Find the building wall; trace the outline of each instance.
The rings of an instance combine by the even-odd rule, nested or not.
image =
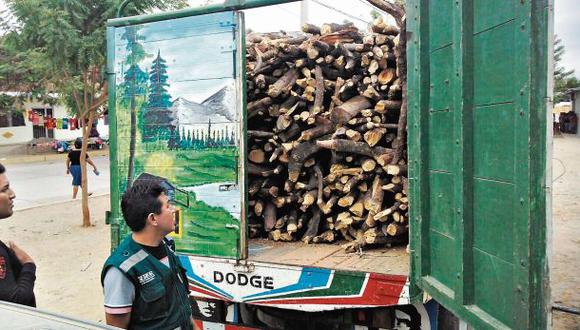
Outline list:
[[[571,96],[572,104],[572,111],[576,113],[577,116],[580,116],[580,91],[574,91]],[[576,135],[580,137],[580,129],[577,129],[577,131]]]
[[[33,134],[33,130],[32,123],[25,121],[26,125],[24,126],[10,127],[6,127],[0,128],[0,145],[20,144],[29,142],[32,138]]]
[[[25,126],[7,127],[0,128],[0,145],[21,144],[30,142],[33,138],[33,124],[25,117]],[[54,129],[54,138],[58,140],[73,140],[78,137],[82,136],[81,129],[74,130]],[[63,105],[56,105],[52,107],[54,118],[64,118],[69,116],[67,107]],[[109,132],[108,127],[110,126],[104,124],[104,119],[100,118],[97,124],[97,129],[102,137],[108,138]],[[51,106],[36,102],[28,102],[24,104],[24,108],[28,109],[51,108]]]
[[[572,111],[577,112],[575,113],[580,114],[580,91],[576,91],[572,93]]]

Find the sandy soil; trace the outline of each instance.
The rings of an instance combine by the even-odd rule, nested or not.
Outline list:
[[[570,135],[563,135],[563,137],[554,137],[553,160],[553,192],[552,196],[553,224],[551,277],[553,302],[557,304],[580,309],[580,277],[577,273],[580,269],[580,162],[580,138]],[[556,311],[553,313],[554,329],[580,329],[580,317]]]
[[[39,308],[89,320],[102,322],[104,318],[102,289],[100,283],[100,274],[101,268],[110,251],[109,226],[105,225],[104,216],[109,207],[108,196],[90,198],[90,205],[93,227],[83,229],[81,215],[80,200],[18,211],[11,218],[0,221],[0,238],[5,242],[12,240],[31,255],[37,265],[37,277],[35,292]]]
[[[0,221],[0,238],[4,241],[13,240],[32,255],[38,265],[36,293],[39,307],[85,319],[102,322],[104,317],[102,305],[102,292],[100,282],[100,269],[109,252],[110,246],[109,227],[104,224],[104,215],[109,206],[108,195],[91,199],[91,209],[94,227],[88,228],[81,228],[80,202],[76,201],[19,211],[11,218]],[[578,255],[580,250],[580,139],[566,134],[567,136],[554,138],[554,151],[553,176],[555,180],[553,187],[553,248],[551,278],[552,282],[552,296],[555,303],[569,307],[580,308],[580,277],[578,273],[580,262]],[[554,329],[580,329],[580,317],[559,312],[554,312]]]

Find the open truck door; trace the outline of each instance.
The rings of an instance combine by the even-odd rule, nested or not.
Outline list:
[[[545,329],[549,322],[549,292],[547,248],[549,226],[549,177],[547,153],[550,140],[547,124],[549,53],[551,12],[550,1],[491,1],[407,0],[408,41],[409,147],[411,208],[412,294],[418,287],[477,329]]]
[[[129,186],[154,181],[164,187],[177,210],[175,239],[177,252],[203,256],[211,256],[237,259],[242,256],[241,248],[246,235],[244,203],[245,189],[244,170],[240,163],[244,153],[243,124],[245,92],[243,74],[244,70],[243,13],[230,11],[199,16],[149,20],[147,16],[137,17],[135,21],[110,22],[108,29],[108,64],[110,101],[109,105],[111,138],[111,211],[109,218],[113,227],[112,241],[114,247],[128,232],[120,211],[120,197]]]

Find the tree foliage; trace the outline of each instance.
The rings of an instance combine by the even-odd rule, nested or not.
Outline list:
[[[580,81],[576,78],[574,74],[574,70],[568,70],[561,65],[561,61],[563,56],[565,52],[565,47],[561,39],[555,35],[554,46],[554,103],[565,101],[569,101],[570,96],[566,92],[570,89],[580,87]]]
[[[2,38],[0,45],[0,56],[6,58],[12,64],[0,66],[0,85],[21,90],[36,91],[37,95],[56,91],[83,124],[83,145],[81,157],[81,165],[83,176],[83,225],[90,226],[90,217],[88,208],[85,155],[90,128],[100,112],[104,111],[107,98],[107,83],[104,68],[106,61],[106,21],[115,17],[116,11],[122,0],[5,0],[15,24],[10,24],[10,29]],[[187,0],[135,0],[126,8],[125,15],[135,15],[144,13],[154,9],[164,10],[181,8],[187,5]],[[6,26],[6,19],[1,20]]]

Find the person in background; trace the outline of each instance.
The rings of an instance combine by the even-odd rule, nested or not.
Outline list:
[[[70,150],[66,161],[67,170],[67,174],[71,174],[73,178],[72,182],[73,188],[73,194],[72,198],[75,199],[78,193],[79,188],[82,184],[82,175],[80,163],[81,150],[82,146],[82,138],[77,138],[74,143],[74,149]],[[91,165],[95,174],[98,175],[99,173],[96,166],[93,161],[89,158],[88,151],[86,155],[86,160],[87,164]]]
[[[4,242],[0,241],[0,300],[36,307],[36,302],[33,290],[36,277],[36,267],[33,259],[13,242],[9,241],[7,246]],[[15,194],[10,187],[5,168],[1,163],[0,166],[0,219],[9,218],[13,213],[13,202]]]
[[[144,181],[136,181],[132,187],[126,191],[122,198],[121,207],[124,220],[133,233],[125,238],[104,264],[101,276],[101,283],[104,289],[104,301],[107,324],[126,329],[193,329],[193,321],[189,295],[188,283],[185,271],[180,261],[168,245],[166,236],[175,230],[175,210],[163,188],[157,184]]]

